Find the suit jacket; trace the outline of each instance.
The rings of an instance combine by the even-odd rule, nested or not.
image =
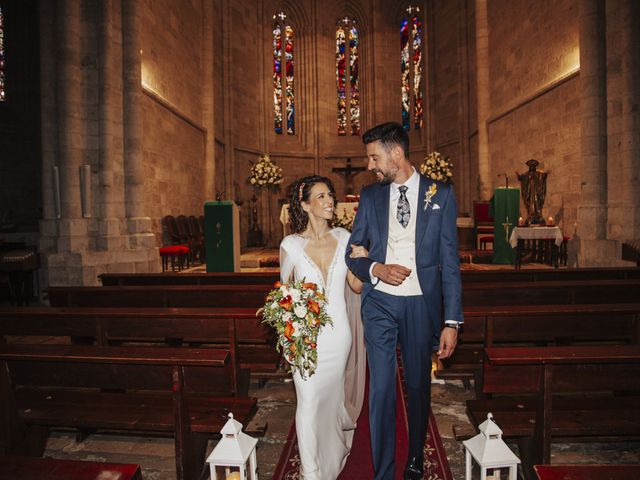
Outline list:
[[[457,209],[454,192],[451,185],[429,179],[421,174],[417,210],[411,215],[417,215],[416,224],[415,255],[418,279],[436,335],[439,336],[443,312],[446,320],[463,321],[461,298],[461,283],[456,223]],[[363,303],[373,288],[369,271],[373,262],[385,263],[387,249],[389,222],[390,185],[375,183],[364,188],[361,192],[360,201],[352,232],[346,252],[346,262],[351,271],[364,282],[362,297]],[[370,255],[366,258],[350,258],[351,244],[361,245],[368,249]],[[431,185],[435,185],[436,192],[427,203],[426,194]]]

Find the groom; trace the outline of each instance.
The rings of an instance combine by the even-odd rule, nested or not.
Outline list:
[[[364,283],[362,294],[362,313],[370,374],[369,395],[371,441],[375,480],[390,480],[394,479],[396,378],[396,346],[400,342],[409,401],[409,457],[404,472],[404,480],[423,479],[423,451],[430,407],[430,379],[432,346],[439,344],[438,356],[445,359],[453,353],[462,321],[461,288],[456,222],[457,213],[455,197],[451,186],[420,175],[408,160],[409,148],[408,134],[401,125],[391,122],[374,127],[363,134],[368,160],[368,169],[377,175],[377,183],[363,188],[346,256],[347,265]],[[350,258],[352,246],[362,245],[369,250],[369,258]]]

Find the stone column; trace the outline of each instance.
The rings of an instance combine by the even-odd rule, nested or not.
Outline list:
[[[53,179],[53,167],[56,163],[57,143],[56,86],[56,39],[55,12],[56,8],[54,2],[43,2],[39,7],[40,49],[40,80],[41,123],[42,179],[43,217],[40,223],[40,232],[39,249],[41,253],[54,251],[56,247],[57,229],[57,215],[55,203],[55,193]]]
[[[481,200],[488,200],[492,193],[492,185],[490,171],[488,128],[487,122],[490,115],[490,96],[489,47],[489,35],[487,5],[487,0],[476,0],[476,59],[477,81],[477,113],[478,135],[478,171],[479,175],[478,194]]]
[[[151,220],[146,214],[144,188],[143,127],[143,115],[141,77],[141,48],[139,11],[141,0],[127,0],[122,2],[123,44],[123,107],[124,141],[125,199],[125,206],[128,231],[130,235],[130,248],[150,247],[155,246],[155,239],[151,231]]]
[[[58,1],[56,14],[58,57],[56,98],[57,96],[58,144],[58,163],[60,179],[61,214],[59,224],[58,251],[82,251],[88,248],[86,221],[82,218],[79,168],[83,162],[83,145],[84,137],[83,126],[84,108],[82,96],[82,77],[81,58],[82,54],[81,33],[81,1]]]
[[[99,44],[98,51],[99,73],[99,132],[100,172],[99,179],[100,183],[99,234],[97,241],[98,250],[123,249],[125,245],[121,233],[122,218],[124,217],[123,200],[118,194],[122,194],[121,184],[122,179],[120,158],[121,154],[116,145],[122,104],[116,90],[119,85],[117,62],[117,51],[114,47],[113,24],[115,19],[113,14],[114,6],[113,0],[101,0],[98,5],[99,11],[98,20],[99,30],[98,34]]]
[[[206,0],[203,4],[204,15],[203,16],[203,49],[202,62],[204,86],[203,91],[203,124],[206,129],[205,152],[205,174],[203,180],[204,186],[203,190],[206,200],[215,200],[215,108],[214,97],[215,93],[214,82],[214,71],[215,67],[214,56],[214,23],[215,23],[213,2]],[[229,193],[228,198],[234,199],[235,192],[233,190]]]
[[[604,261],[605,257],[613,252],[606,252],[610,245],[606,240],[607,232],[607,106],[606,83],[606,37],[605,0],[581,0],[579,23],[580,28],[579,45],[580,52],[581,124],[582,186],[580,204],[578,208],[577,233],[572,242],[577,249],[579,245],[578,266],[596,265]]]

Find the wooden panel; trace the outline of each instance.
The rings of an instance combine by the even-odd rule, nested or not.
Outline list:
[[[135,464],[123,464],[65,460],[49,458],[17,457],[0,457],[0,479],[41,480],[80,480],[117,478],[119,480],[142,480],[140,467]]]

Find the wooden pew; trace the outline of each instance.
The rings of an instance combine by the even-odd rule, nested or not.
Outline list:
[[[640,465],[634,464],[625,465],[619,464],[602,464],[596,465],[588,464],[581,464],[579,465],[535,465],[534,469],[537,475],[538,480],[574,480],[578,479],[583,480],[636,480],[640,479]]]
[[[271,288],[266,285],[153,285],[151,286],[93,287],[51,287],[47,290],[51,306],[64,307],[166,307],[241,307],[258,309],[264,304],[266,295]]]
[[[236,285],[257,284],[270,286],[280,279],[279,272],[225,272],[191,273],[162,272],[164,273],[104,273],[97,276],[101,281],[103,286],[124,286],[147,285]]]
[[[99,479],[142,480],[140,466],[135,464],[126,464],[85,461],[78,461],[48,458],[18,457],[0,457],[0,480],[94,480]]]
[[[442,367],[435,373],[439,378],[476,379],[476,389],[481,388],[481,372],[484,348],[493,345],[527,345],[531,346],[573,344],[640,344],[640,303],[627,304],[545,305],[470,307],[464,309],[465,325],[461,340],[451,358],[442,362]]]
[[[165,272],[161,273],[104,273],[98,276],[104,286],[164,285],[232,285],[255,284],[273,285],[279,278],[279,272],[232,272],[190,273]],[[632,267],[619,268],[615,267],[604,267],[600,268],[535,269],[515,270],[462,270],[461,274],[463,285],[474,283],[499,282],[562,281],[579,280],[613,280],[640,279],[640,269]]]
[[[173,307],[259,307],[264,303],[264,299],[270,288],[265,285],[156,285],[150,286],[96,287],[50,287],[48,291],[51,306],[82,306]],[[464,286],[462,293],[463,307],[475,306],[557,304],[628,303],[637,301],[640,296],[640,280],[599,280],[587,281],[581,280],[557,282],[553,281],[476,283]]]
[[[140,344],[158,343],[175,346],[187,344],[200,347],[221,347],[229,350],[236,393],[245,394],[247,386],[239,369],[249,369],[255,377],[263,378],[276,375],[281,357],[275,349],[275,335],[272,329],[260,323],[261,319],[256,317],[254,309],[239,308],[227,309],[173,308],[96,308],[34,307],[30,308],[0,308],[0,338],[14,337],[11,342],[22,341],[34,342],[33,337],[54,337],[53,341],[65,343],[90,343],[104,346],[135,343]]]
[[[631,279],[629,280],[584,280],[562,281],[508,282],[481,283],[465,285],[462,291],[462,302],[464,307],[475,306],[520,305],[555,304],[559,305],[576,304],[608,304],[637,302],[640,297],[640,279]]]
[[[550,445],[553,438],[570,438],[575,440],[640,438],[640,345],[620,345],[613,346],[519,347],[487,347],[485,352],[483,393],[491,398],[467,401],[468,411],[475,426],[485,420],[488,412],[492,412],[505,438],[521,438],[520,452],[525,470],[533,479],[531,465],[550,462]]]
[[[178,479],[195,480],[200,478],[208,438],[219,433],[226,420],[227,413],[231,411],[236,419],[246,425],[256,410],[256,399],[223,396],[229,376],[229,352],[225,350],[205,349],[134,348],[56,345],[6,345],[0,345],[0,413],[4,419],[0,444],[5,446],[9,454],[41,456],[50,427],[73,427],[83,429],[119,430],[170,434],[175,437],[176,469]]]

